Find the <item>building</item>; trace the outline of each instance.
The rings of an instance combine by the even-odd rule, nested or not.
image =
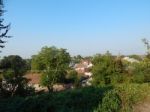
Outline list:
[[[125,57],[122,59],[131,63],[139,63],[139,61],[133,58],[127,57]]]
[[[40,80],[41,74],[37,73],[28,73],[25,75],[25,79],[26,78],[29,80],[28,85],[34,87],[36,91],[47,91],[47,88],[40,85]]]
[[[83,75],[91,77],[92,76],[91,69],[93,65],[90,60],[81,60],[81,62],[77,64],[75,64],[74,68],[78,73],[79,74],[83,74]]]
[[[29,80],[28,85],[34,87],[35,89],[35,91],[48,91],[47,87],[44,87],[40,85],[40,82],[41,74],[37,73],[29,73],[25,75],[25,79],[26,78]],[[53,91],[63,91],[64,90],[73,88],[72,84],[56,84],[54,85],[53,86]]]
[[[92,74],[91,70],[93,66],[92,62],[89,60],[81,60],[81,62],[77,64],[75,64],[74,68],[78,73],[79,74],[83,76],[84,77],[82,81],[82,86],[90,86],[91,84],[92,78]]]

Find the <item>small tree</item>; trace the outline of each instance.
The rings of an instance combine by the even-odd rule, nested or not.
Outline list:
[[[3,5],[3,0],[0,0],[0,48],[3,48],[4,47],[4,43],[7,41],[4,41],[4,38],[8,38],[11,36],[7,36],[7,34],[10,28],[10,24],[8,25],[3,25],[3,23],[4,19],[2,18],[3,14],[5,11],[3,10],[4,4]]]
[[[67,82],[71,83],[75,86],[73,87],[80,87],[81,85],[81,77],[82,76],[78,75],[77,71],[76,71],[72,69],[70,70],[69,70],[67,75],[66,78]]]
[[[121,59],[121,57],[117,57],[117,58],[113,56],[108,52],[104,55],[97,55],[93,58],[93,62],[92,62],[94,66],[93,66],[92,70],[93,76],[93,84],[100,85],[98,84],[102,85],[105,85],[115,83],[119,83],[122,75],[124,74],[125,70],[125,68]]]
[[[93,83],[97,85],[100,84],[105,84],[103,85],[108,84],[112,83],[111,82],[111,77],[113,74],[115,70],[114,61],[114,60],[110,53],[107,52],[105,55],[101,56],[98,55],[93,58],[93,63],[94,67],[92,68],[93,78]]]
[[[54,83],[55,84],[61,82],[63,82],[65,78],[66,73],[67,75],[67,70],[69,67],[70,61],[71,59],[69,53],[64,49],[59,49],[55,47],[43,47],[41,51],[40,51],[38,55],[34,56],[33,55],[32,64],[32,70],[38,70],[42,71],[41,83],[42,85],[47,87],[49,91],[52,91]]]
[[[26,70],[25,67],[26,69],[26,64],[24,60],[19,56],[15,55],[11,55],[7,57],[5,57],[3,58],[0,63],[0,68],[2,71],[2,81],[1,88],[2,92],[3,90],[8,92],[11,96],[14,96],[16,94],[23,94],[26,87],[27,81],[23,76],[25,74]]]

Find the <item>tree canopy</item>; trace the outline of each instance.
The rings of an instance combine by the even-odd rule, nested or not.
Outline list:
[[[3,0],[0,0],[0,48],[6,47],[4,45],[5,42],[6,44],[6,41],[4,41],[4,38],[8,38],[11,36],[7,36],[7,34],[10,28],[10,24],[8,25],[4,25],[3,23],[4,19],[2,18],[3,14],[5,11],[3,9],[4,7]]]
[[[93,84],[100,85],[98,84],[102,85],[109,84],[112,82],[112,77],[115,77],[117,74],[117,78],[120,74],[122,74],[124,70],[124,67],[122,61],[119,57],[117,58],[116,56],[116,58],[112,56],[108,51],[105,55],[97,55],[93,58],[93,62],[92,62],[94,66],[93,66],[92,70],[93,76]]]
[[[15,55],[11,55],[7,57],[4,57],[0,62],[0,67],[2,74],[2,80],[3,82],[1,86],[1,90],[5,90],[13,96],[15,94],[23,94],[21,93],[25,88],[27,81],[23,76],[25,74],[26,70],[26,65],[25,60],[24,60],[19,56]]]
[[[66,49],[59,48],[61,49],[59,49],[55,47],[43,47],[39,53],[38,54],[38,55],[33,56],[32,61],[32,70],[40,70],[42,72],[41,83],[43,86],[47,86],[49,90],[51,90],[53,85],[56,83],[61,82],[64,80],[66,73],[67,75],[67,70],[69,67],[70,61],[71,59],[69,54],[66,50]]]

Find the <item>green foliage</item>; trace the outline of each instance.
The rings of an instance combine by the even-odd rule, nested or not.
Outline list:
[[[120,112],[121,106],[121,101],[118,95],[114,90],[109,90],[111,91],[106,92],[102,100],[102,101],[101,105],[100,103],[98,107],[94,112]]]
[[[94,87],[89,87],[71,90],[60,92],[45,94],[28,97],[23,98],[21,97],[15,97],[7,99],[1,99],[0,102],[0,111],[5,112],[10,112],[8,111],[15,112],[132,112],[133,105],[145,99],[146,98],[150,97],[150,88],[149,84],[136,84],[124,83],[126,84],[121,84],[114,87],[115,88],[109,87],[98,88]]]
[[[98,106],[95,110],[94,112],[132,112],[133,108],[134,105],[145,100],[146,99],[150,98],[150,85],[148,83],[142,84],[127,83],[123,83],[123,84],[116,85],[113,90],[109,90],[109,91],[105,93],[101,103]]]
[[[133,106],[137,103],[144,100],[146,98],[150,98],[150,87],[148,83],[150,82],[150,59],[148,56],[142,59],[136,55],[129,56],[132,58],[138,59],[140,63],[131,63],[122,61],[121,57],[117,57],[113,56],[108,52],[104,55],[97,55],[89,59],[92,59],[93,66],[92,70],[93,76],[93,84],[97,87],[81,87],[81,81],[83,77],[79,76],[76,71],[69,68],[69,66],[71,59],[69,53],[64,49],[59,49],[55,47],[43,47],[40,52],[32,57],[32,61],[30,60],[24,60],[18,56],[11,56],[5,57],[0,63],[0,67],[2,70],[0,76],[0,94],[15,96],[13,95],[27,96],[23,98],[21,97],[16,97],[5,99],[0,99],[0,111],[5,112],[17,112],[15,111],[24,112],[94,112],[132,112]],[[33,89],[27,86],[27,80],[23,76],[26,71],[31,69],[34,71],[38,71],[42,73],[41,80],[41,85],[48,87],[49,91],[52,91],[53,85],[57,83],[73,83],[76,88],[72,90],[68,90],[61,92],[53,92],[49,94],[45,93],[41,95],[37,95],[28,97]],[[73,63],[79,62],[82,58],[81,56],[77,56],[72,59]],[[145,43],[149,49],[149,45],[146,40]],[[4,79],[5,83],[1,83]],[[113,88],[108,86],[113,86]]]
[[[1,99],[0,102],[0,111],[3,112],[22,112],[20,111],[19,110],[20,105],[23,103],[23,98],[19,97],[12,97],[14,98]]]
[[[72,70],[69,70],[67,76],[66,74],[66,79],[65,83],[72,83],[75,88],[77,88],[81,87],[81,81],[83,77],[82,78],[83,74],[79,74],[74,70],[70,69]]]
[[[141,62],[133,65],[132,64],[133,69],[132,71],[133,79],[132,77],[133,82],[140,83],[145,83],[150,82],[150,60],[147,58],[146,57],[143,61],[139,61]]]
[[[109,84],[110,82],[110,77],[112,74],[114,70],[113,65],[113,61],[111,56],[109,55],[105,55],[103,56],[96,56],[93,60],[93,62],[94,66],[92,70],[94,81],[95,84]]]
[[[10,112],[8,111],[14,112],[18,111],[19,112],[93,112],[93,111],[98,105],[101,101],[104,94],[104,93],[110,89],[110,87],[100,88],[91,87],[87,87],[87,88],[76,89],[62,92],[57,93],[53,93],[45,94],[29,97],[24,98],[18,97],[11,98],[2,100],[0,100],[0,111],[3,112]]]
[[[56,72],[51,70],[47,70],[43,71],[42,75],[41,76],[41,83],[43,86],[47,86],[51,87],[56,83],[63,83],[65,80],[65,75],[68,73],[66,71],[59,69],[61,70],[57,70]],[[48,88],[51,89],[53,88]]]
[[[31,69],[31,59],[25,59],[26,65],[26,69],[30,71]]]
[[[150,93],[150,88],[149,84],[145,83],[146,84],[137,84],[126,83],[118,85],[115,88],[115,90],[119,96],[121,100],[122,104],[122,109],[121,109],[122,111],[120,112],[128,112],[132,111],[133,107],[133,105],[139,102],[144,100],[146,98],[150,97],[149,95]]]
[[[116,82],[112,80],[114,76],[115,77],[121,77],[118,75],[122,75],[125,70],[123,69],[125,69],[123,64],[120,58],[116,58],[116,60],[112,55],[111,57],[110,53],[105,53],[107,54],[100,56],[102,55],[98,55],[94,57],[93,61],[94,67],[92,68],[93,78],[93,84],[97,85],[101,84],[99,85],[104,85],[111,84],[112,82]],[[120,82],[122,82],[119,79],[117,80]]]
[[[80,55],[76,55],[78,56],[71,57],[73,58],[71,59],[73,63],[80,63],[80,61],[84,58]]]
[[[70,61],[71,59],[69,53],[64,49],[59,49],[55,47],[43,47],[39,53],[38,54],[38,55],[33,56],[32,61],[32,69],[35,70],[33,69],[37,70],[41,70],[43,75],[42,74],[41,83],[43,86],[47,86],[49,90],[51,90],[53,85],[56,83],[58,83],[63,82],[66,74],[67,74],[67,70],[69,67]]]
[[[69,70],[66,76],[66,83],[71,83],[75,84],[77,82],[78,78],[78,73],[74,70]]]
[[[25,88],[27,88],[27,80],[22,76],[25,74],[26,70],[26,64],[24,60],[19,56],[15,55],[10,55],[12,56],[5,57],[1,60],[0,64],[0,68],[3,72],[2,73],[2,77],[3,83],[1,87],[1,90],[6,91],[7,91],[8,94],[12,96],[15,95],[23,95],[25,92]],[[6,93],[5,95],[7,95]]]
[[[126,72],[125,71],[125,67],[123,62],[121,58],[122,57],[117,57],[114,61],[115,71],[116,75],[118,72],[118,74]]]
[[[7,57],[4,57],[4,59],[2,59],[0,63],[0,67],[3,71],[7,71],[8,69],[12,69],[13,70],[15,75],[19,75],[20,74],[21,75],[25,73],[26,71],[25,67],[26,68],[25,64],[26,66],[25,60],[24,60],[19,56],[15,55],[11,55]]]

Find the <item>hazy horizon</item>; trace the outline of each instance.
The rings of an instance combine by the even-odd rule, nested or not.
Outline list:
[[[140,54],[142,55],[146,53],[146,49],[143,44],[141,40],[142,38],[146,38],[150,41],[150,1],[148,0],[99,0],[77,0],[73,1],[67,0],[44,0],[44,3],[42,0],[36,1],[38,0],[5,0],[5,10],[7,10],[4,16],[5,23],[11,23],[11,28],[8,34],[13,36],[13,38],[9,39],[7,44],[6,42],[6,47],[2,51],[1,56],[16,54],[21,56],[25,58],[28,58],[35,54],[37,54],[40,49],[45,46],[55,46],[59,48],[66,48],[71,55],[76,55],[80,54],[86,56],[93,55],[97,53],[105,53],[108,49],[111,53],[116,55],[120,53],[125,55],[134,54]]]

